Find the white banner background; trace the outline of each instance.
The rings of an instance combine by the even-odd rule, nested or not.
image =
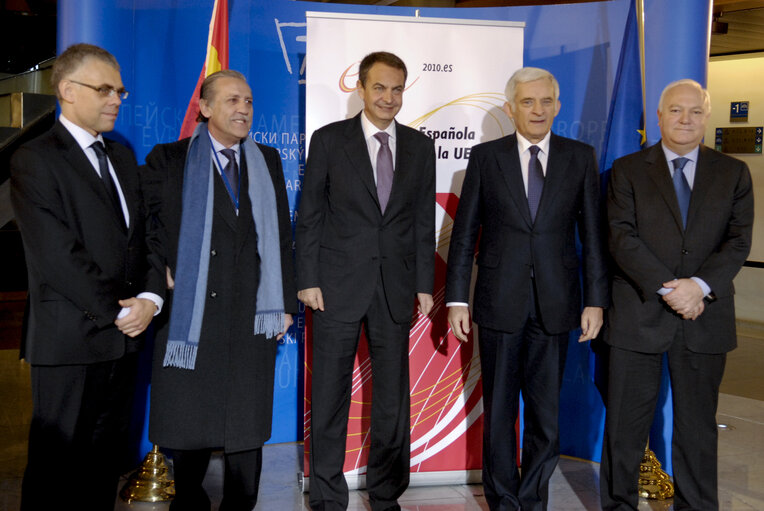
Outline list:
[[[436,256],[435,307],[429,317],[418,316],[413,322],[410,347],[412,412],[412,484],[425,484],[474,481],[480,466],[480,432],[473,429],[469,440],[465,438],[470,427],[481,424],[482,406],[479,381],[480,367],[476,342],[460,344],[449,334],[439,350],[434,347],[431,337],[446,335],[446,311],[443,303],[445,266],[456,199],[460,192],[471,146],[514,132],[512,123],[502,111],[506,83],[513,72],[522,66],[524,23],[393,16],[307,12],[306,103],[306,141],[322,125],[354,116],[364,107],[355,90],[360,60],[372,51],[389,51],[401,57],[407,65],[408,73],[402,108],[395,120],[424,132],[435,140],[437,159]],[[345,470],[350,488],[362,486],[368,438],[368,413],[364,411],[362,385],[370,385],[368,356],[364,353],[358,357],[354,379]],[[305,436],[307,453],[309,449],[310,399],[310,371],[306,369]],[[431,482],[417,476],[416,472],[429,473]],[[474,473],[464,476],[465,469]]]

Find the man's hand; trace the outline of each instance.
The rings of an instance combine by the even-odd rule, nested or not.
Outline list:
[[[170,270],[169,266],[166,266],[166,279],[167,289],[172,290],[174,289],[174,280],[171,274],[171,270]]]
[[[448,308],[448,322],[455,336],[459,341],[464,342],[468,340],[467,335],[469,334],[471,326],[471,320],[468,307],[462,306],[452,306]]]
[[[417,293],[418,307],[419,312],[424,315],[428,315],[432,309],[434,302],[432,294],[422,293]]]
[[[699,307],[703,301],[703,290],[696,282],[689,278],[682,278],[663,283],[663,287],[671,289],[669,293],[663,296],[663,300],[675,311],[684,317],[692,315],[697,312],[695,316],[687,319],[694,319],[702,312],[703,308],[698,312]]]
[[[577,342],[583,342],[591,340],[597,337],[602,326],[603,322],[603,309],[600,307],[585,307],[581,316],[581,334]]]
[[[293,317],[292,315],[288,313],[284,315],[284,328],[283,330],[276,338],[277,341],[282,339],[289,329],[293,323]]]
[[[682,318],[688,320],[694,320],[702,314],[704,310],[705,306],[705,301],[701,300],[698,305],[698,306],[694,308],[683,314],[682,313]]]
[[[129,308],[129,313],[125,316],[114,321],[115,324],[122,333],[130,337],[135,337],[142,333],[149,325],[157,309],[156,304],[152,301],[148,299],[132,297],[125,300],[119,300],[119,305],[124,308]]]
[[[313,310],[317,310],[324,311],[324,303],[322,293],[320,287],[312,287],[314,288],[309,288],[298,291],[297,295],[298,299]]]

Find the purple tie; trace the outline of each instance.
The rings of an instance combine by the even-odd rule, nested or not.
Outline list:
[[[531,154],[529,162],[528,173],[528,202],[532,221],[535,221],[536,216],[544,184],[544,176],[541,162],[538,158],[539,147],[533,144],[529,149]]]
[[[376,168],[377,174],[377,191],[381,212],[384,214],[388,202],[392,187],[393,177],[393,163],[392,154],[388,142],[389,134],[385,132],[379,132],[373,136],[381,143],[377,156],[377,164]]]

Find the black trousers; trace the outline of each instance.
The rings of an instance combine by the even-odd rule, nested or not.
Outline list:
[[[251,511],[255,506],[257,501],[262,464],[262,448],[224,454],[224,480],[223,499],[219,507],[220,511]],[[211,503],[202,485],[213,449],[200,449],[198,450],[172,450],[176,496],[170,506],[170,511],[210,511]]]
[[[484,411],[483,454],[483,485],[487,503],[492,511],[543,510],[547,509],[549,480],[559,460],[559,398],[567,352],[569,333],[552,335],[545,332],[534,310],[521,330],[510,333],[479,327],[478,334],[482,372]],[[522,474],[518,473],[515,425],[521,391],[524,399],[524,427],[521,458]]]
[[[137,364],[137,353],[130,353],[117,360],[86,365],[42,366],[32,365],[31,372],[33,403],[33,415],[30,429],[28,459],[22,486],[21,510],[26,511],[60,508],[61,502],[76,497],[77,509],[99,511],[114,509],[118,481],[124,460]],[[84,484],[88,487],[86,492],[72,496],[72,488]]]
[[[719,389],[726,360],[726,354],[702,354],[689,351],[680,333],[671,345],[667,354],[672,391],[673,413],[672,457],[675,488],[674,509],[718,510],[717,473],[717,431],[716,416]],[[611,347],[610,351],[607,413],[600,476],[600,497],[603,510],[636,510],[638,505],[638,487],[639,467],[652,423],[660,385],[663,354],[642,353]]]
[[[373,394],[371,410],[370,445],[366,485],[373,511],[381,510],[397,506],[397,500],[409,484],[410,424],[408,346],[410,323],[395,323],[391,317],[380,277],[372,302],[363,320],[348,323],[336,321],[325,313],[314,313],[310,454],[310,506],[315,511],[345,510],[348,505],[348,488],[343,473],[353,368],[361,327],[365,327],[371,361]]]

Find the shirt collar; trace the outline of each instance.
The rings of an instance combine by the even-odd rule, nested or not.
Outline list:
[[[688,153],[684,155],[680,155],[672,151],[661,141],[661,145],[665,156],[668,162],[672,162],[676,158],[682,157],[686,158],[694,163],[697,163],[699,152],[699,146],[696,146],[693,150]]]
[[[212,143],[213,149],[217,154],[224,149],[229,149],[225,145],[221,143],[217,140],[210,134],[210,139]],[[233,149],[236,155],[238,155],[240,150],[240,143],[238,143],[229,148]]]
[[[517,132],[516,133],[519,150],[521,154],[528,150],[532,145],[538,146],[542,153],[548,155],[551,135],[551,130],[546,133],[546,134],[542,140],[538,143],[533,143]]]
[[[361,122],[364,136],[367,140],[372,137],[377,133],[381,131],[385,132],[395,141],[395,131],[396,133],[395,125],[395,121],[391,122],[385,130],[381,130],[377,127],[369,120],[364,111],[361,111]]]
[[[103,144],[103,137],[100,133],[96,136],[94,136],[86,130],[73,122],[61,114],[58,119],[76,141],[80,147],[84,150],[91,147],[94,142],[99,141]]]

